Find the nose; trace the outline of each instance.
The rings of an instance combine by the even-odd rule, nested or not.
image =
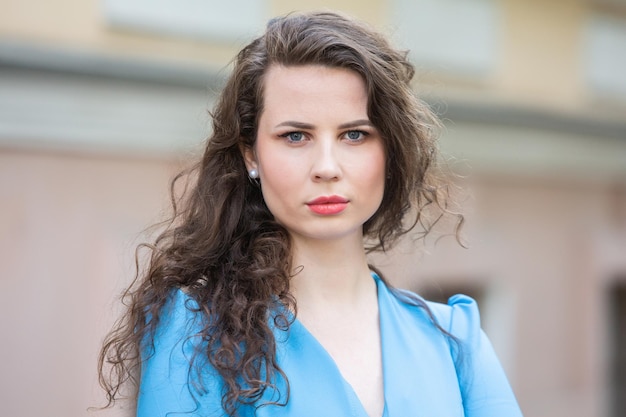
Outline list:
[[[314,159],[312,165],[311,176],[314,181],[335,181],[340,179],[342,175],[341,167],[339,162],[337,144],[333,137],[317,141],[316,151],[314,155]]]

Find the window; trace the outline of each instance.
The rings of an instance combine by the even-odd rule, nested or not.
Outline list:
[[[626,61],[626,16],[622,17],[603,14],[597,14],[588,21],[586,29],[586,49],[584,55],[584,63],[587,82],[593,91],[602,95],[626,100]]]
[[[485,292],[483,287],[475,284],[451,284],[447,283],[440,286],[425,286],[419,289],[418,293],[427,300],[446,304],[450,297],[457,294],[463,294],[471,297],[477,302],[480,307],[483,304]]]
[[[398,27],[398,41],[410,49],[411,59],[419,65],[423,65],[440,71],[482,76],[486,75],[494,69],[497,57],[498,21],[497,7],[492,0],[394,0],[392,12],[393,20]]]
[[[267,14],[266,0],[230,0],[226,1],[218,0],[104,0],[104,12],[107,20],[112,26],[167,35],[182,36],[203,39],[211,39],[229,41],[247,38],[261,31],[266,20]]]
[[[609,320],[610,352],[609,373],[611,391],[610,395],[611,399],[611,416],[616,417],[621,417],[626,416],[626,281],[613,285],[609,292]]]

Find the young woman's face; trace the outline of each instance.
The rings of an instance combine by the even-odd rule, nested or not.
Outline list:
[[[362,226],[376,211],[382,202],[385,180],[385,149],[379,133],[369,120],[367,112],[367,96],[364,82],[358,74],[350,70],[313,65],[287,67],[275,65],[268,70],[264,80],[264,108],[259,121],[255,149],[244,151],[248,169],[258,169],[263,196],[268,207],[278,222],[286,228],[294,239],[337,239],[347,237],[362,239]]]

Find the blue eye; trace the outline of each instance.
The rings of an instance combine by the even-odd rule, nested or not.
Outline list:
[[[290,132],[284,135],[281,135],[285,137],[291,142],[300,142],[304,140],[304,134],[301,132]]]
[[[365,132],[357,130],[351,130],[353,131],[348,131],[345,135],[346,138],[350,141],[356,142],[361,141],[364,139],[367,134]]]

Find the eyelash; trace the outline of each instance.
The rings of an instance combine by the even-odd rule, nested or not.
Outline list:
[[[369,132],[364,131],[360,130],[349,130],[341,136],[344,137],[350,142],[355,143],[359,143],[365,140],[366,137],[369,136]],[[295,144],[303,142],[306,138],[306,133],[299,131],[292,131],[282,134],[278,136],[284,138],[290,143]],[[347,139],[347,135],[351,133],[356,133],[360,134],[360,138],[356,139]],[[302,136],[302,140],[291,140],[291,135],[298,134]]]

